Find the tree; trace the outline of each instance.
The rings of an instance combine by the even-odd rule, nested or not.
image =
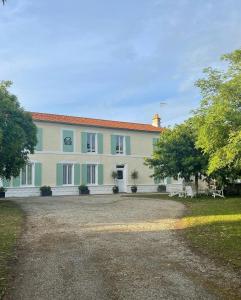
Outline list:
[[[36,133],[36,127],[32,120],[31,114],[25,111],[20,105],[16,96],[10,93],[8,90],[12,83],[8,81],[0,82],[0,177],[3,178],[10,179],[12,175],[15,177],[19,175],[20,169],[27,163],[29,154],[34,152],[34,148],[37,142]]]
[[[231,173],[237,177],[241,175],[241,48],[229,54],[224,55],[221,59],[225,61],[228,65],[226,71],[208,68],[203,71],[206,77],[197,81],[195,85],[201,89],[202,98],[200,108],[196,111],[196,115],[193,120],[197,130],[197,140],[196,144],[203,152],[209,156],[208,174],[212,175],[216,172],[223,172]]]
[[[182,177],[186,181],[190,181],[192,175],[195,177],[195,188],[198,193],[198,180],[201,175],[205,175],[206,171],[207,163],[207,158],[200,150],[196,148],[195,143],[195,132],[193,128],[192,122],[190,120],[180,125],[176,125],[173,129],[167,129],[162,133],[158,142],[155,148],[152,158],[146,160],[146,164],[151,168],[153,168],[154,172],[153,176],[156,178],[163,179],[166,177],[172,177],[177,178],[178,176]]]

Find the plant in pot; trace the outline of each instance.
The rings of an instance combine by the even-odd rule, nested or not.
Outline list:
[[[166,192],[166,186],[164,185],[158,185],[157,191],[161,193],[164,192]]]
[[[90,192],[88,188],[88,186],[87,186],[83,184],[84,185],[81,185],[78,187],[79,191],[79,195],[88,195]]]
[[[5,198],[6,189],[4,187],[0,187],[0,198]]]
[[[52,191],[50,186],[41,186],[40,188],[40,192],[42,197],[47,196],[52,196]]]
[[[131,178],[133,179],[134,183],[135,184],[131,186],[131,189],[132,193],[136,193],[137,191],[136,181],[138,178],[138,173],[135,169],[131,174]]]
[[[116,194],[119,192],[119,189],[116,183],[118,174],[117,173],[116,171],[113,171],[111,175],[112,179],[113,177],[114,182],[114,186],[112,188],[113,193]]]

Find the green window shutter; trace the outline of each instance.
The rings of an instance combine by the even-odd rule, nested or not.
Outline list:
[[[59,186],[63,185],[63,164],[59,163],[58,163],[56,167],[56,185]]]
[[[38,151],[42,151],[43,149],[43,129],[41,128],[37,128],[37,144],[35,150]]]
[[[98,133],[97,135],[98,143],[98,152],[99,154],[103,154],[103,134],[102,133]]]
[[[157,150],[157,144],[159,140],[159,138],[153,138],[153,151]]]
[[[80,164],[74,164],[74,185],[75,185],[79,186],[80,184]]]
[[[4,178],[2,179],[3,187],[5,188],[10,187],[11,180],[8,180]]]
[[[99,185],[103,185],[104,178],[102,177],[104,177],[103,170],[103,164],[99,164],[98,167],[98,183]]]
[[[167,177],[166,179],[166,183],[169,184],[171,184],[171,177]]]
[[[87,153],[87,133],[85,132],[81,132],[81,152],[83,153]]]
[[[160,178],[154,178],[154,183],[156,184],[160,184]]]
[[[19,187],[20,185],[20,176],[16,176],[18,177],[13,177],[13,182],[12,180],[13,186],[14,187]]]
[[[111,154],[114,154],[112,155],[116,154],[116,148],[117,140],[117,136],[115,135],[111,135]]]
[[[86,185],[87,185],[87,166],[86,164],[82,164],[81,167],[81,184]]]
[[[125,139],[126,153],[126,155],[130,155],[131,153],[131,147],[130,136],[126,136]]]
[[[63,130],[63,142],[62,140],[63,148],[63,152],[73,152],[74,150],[74,134],[72,130]]]
[[[35,186],[41,186],[42,184],[42,164],[40,163],[35,163]]]

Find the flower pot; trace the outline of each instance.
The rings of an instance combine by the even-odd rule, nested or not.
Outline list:
[[[90,191],[88,190],[79,190],[79,195],[89,195]]]
[[[5,198],[5,192],[0,192],[0,198]]]
[[[132,186],[131,189],[132,193],[136,193],[137,191],[137,186]]]
[[[52,191],[41,191],[41,196],[44,197],[48,196],[52,196]]]

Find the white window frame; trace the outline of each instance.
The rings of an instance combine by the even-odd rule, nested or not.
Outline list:
[[[75,164],[66,162],[62,164],[63,170],[63,186],[73,186],[74,184],[74,165]],[[64,183],[64,166],[71,166],[71,176],[72,182],[70,183]],[[66,173],[66,179],[68,179],[69,172],[69,168],[66,168],[67,172]]]
[[[97,145],[98,147],[97,142],[97,134],[93,132],[87,132],[87,143],[86,147],[87,149],[87,153],[91,154],[92,153],[97,153]],[[91,136],[90,141],[91,141],[90,148],[89,150],[88,148],[88,136]],[[92,136],[96,137],[95,138],[94,144],[95,148],[95,150],[93,151]]]
[[[94,186],[98,185],[98,164],[92,163],[88,163],[87,166],[87,185],[90,186]],[[95,166],[95,183],[88,183],[88,167],[91,166]],[[92,177],[92,172],[90,172],[90,176]],[[92,181],[91,179],[90,181]]]
[[[24,166],[26,173],[26,184],[22,184],[23,174],[22,175],[23,169],[21,169],[20,174],[20,186],[23,187],[33,187],[35,183],[34,181],[35,167],[35,163],[33,162],[29,162]],[[31,184],[29,184],[27,183],[28,175],[27,165],[31,165],[32,167],[32,173],[31,180]]]
[[[125,144],[125,136],[121,135],[117,135],[116,138],[116,143],[117,141],[116,146],[116,154],[121,155],[125,155],[125,147],[126,149]],[[123,138],[123,152],[120,152],[120,150],[117,150],[117,148],[118,142],[120,146],[120,139]]]

